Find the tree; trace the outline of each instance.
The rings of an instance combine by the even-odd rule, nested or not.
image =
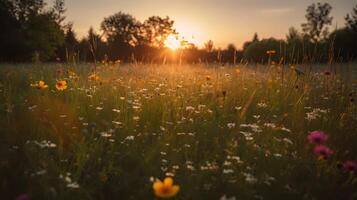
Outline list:
[[[33,55],[35,55],[42,60],[47,60],[54,57],[57,49],[63,42],[64,33],[61,26],[58,22],[54,11],[57,8],[52,8],[52,10],[47,9],[45,6],[44,0],[0,0],[0,23],[1,29],[0,38],[1,46],[0,44],[1,53],[0,57],[4,56],[2,60],[15,61],[21,61],[30,60]],[[63,12],[61,14],[62,17]]]
[[[90,27],[87,38],[89,46],[89,49],[93,59],[93,61],[96,61],[97,59],[101,60],[104,59],[105,56],[106,46],[101,36],[96,33],[92,27]]]
[[[104,35],[107,37],[108,41],[118,41],[134,46],[137,44],[138,36],[139,32],[140,24],[133,16],[125,13],[119,12],[115,14],[104,19],[104,20],[101,24],[101,28],[104,32]]]
[[[103,31],[108,43],[109,47],[109,57],[112,59],[124,59],[124,58],[128,59],[132,54],[135,46],[139,44],[138,40],[140,36],[140,23],[131,15],[119,12],[115,14],[108,17],[104,18],[104,20],[101,24],[101,28]]]
[[[152,16],[145,20],[141,27],[141,38],[144,44],[154,47],[158,47],[160,48],[164,47],[164,44],[168,36],[172,34],[176,34],[176,30],[173,27],[174,21],[169,18],[168,16],[164,18],[162,18],[158,16]]]
[[[357,48],[356,50],[357,42],[357,33],[353,31],[351,31],[347,26],[346,28],[340,29],[337,30],[332,33],[330,37],[333,44],[334,54],[334,58],[338,61],[352,61],[352,60],[357,58]]]
[[[301,40],[301,35],[298,30],[294,27],[290,27],[289,30],[288,34],[286,35],[286,39],[289,44],[289,41]]]
[[[295,28],[290,26],[288,34],[286,36],[286,44],[287,42],[286,55],[288,57],[284,58],[287,59],[285,60],[292,64],[296,62],[301,62],[302,59],[304,55],[304,47],[308,42],[304,45],[304,41],[302,36],[300,32]]]
[[[26,23],[26,30],[25,34],[26,44],[30,49],[28,56],[39,55],[40,60],[45,61],[54,57],[55,55],[56,49],[62,45],[64,41],[64,34],[59,24],[57,24],[53,17],[50,13],[43,13],[45,14],[30,15]]]
[[[73,29],[73,25],[74,24],[70,23],[67,25],[67,29],[65,33],[64,42],[64,49],[65,57],[67,62],[71,61],[74,62],[76,61],[76,57],[77,55],[79,42],[78,41],[76,38],[76,34]]]
[[[235,52],[236,50],[236,48],[234,44],[230,43],[229,45],[228,43],[227,50],[227,51],[231,52]]]
[[[65,19],[64,13],[66,12],[65,5],[65,4],[64,0],[55,0],[54,3],[52,10],[52,14],[53,14],[55,21],[56,19],[57,24],[62,25],[62,24]]]
[[[105,42],[103,41],[101,36],[96,33],[92,27],[89,28],[87,36],[80,41],[78,46],[79,52],[79,56],[80,60],[88,62],[95,62],[99,60],[103,60],[104,59],[106,54],[109,50],[108,50]]]
[[[259,42],[259,38],[257,33],[255,33],[251,41],[245,42],[243,45],[243,51],[248,48],[249,45],[255,42]]]
[[[258,34],[256,32],[253,37],[252,42],[258,42],[259,40]]]
[[[208,40],[204,45],[205,49],[208,53],[212,52],[214,47],[214,44],[212,40]]]
[[[9,0],[0,0],[0,25],[1,29],[0,34],[0,61],[14,61],[21,58],[22,59],[27,50],[24,45],[25,41],[24,35],[22,29],[21,23],[18,21],[13,3]]]
[[[28,20],[30,16],[37,15],[41,13],[44,9],[45,5],[44,0],[11,0],[12,4],[13,4],[16,15],[19,20],[19,21],[23,22]]]
[[[353,9],[352,13],[350,14],[352,15],[348,14],[347,14],[345,18],[346,22],[346,27],[350,30],[355,31],[353,32],[357,32],[357,4]]]
[[[307,13],[305,16],[307,20],[307,23],[302,24],[302,28],[304,33],[310,38],[310,40],[316,43],[327,38],[329,31],[328,29],[328,25],[331,25],[333,19],[330,15],[332,9],[331,5],[327,3],[321,4],[322,3],[317,3],[317,5],[314,3],[308,7],[306,11]]]
[[[281,40],[279,40],[272,38],[268,38],[270,39],[265,39],[251,43],[244,52],[244,58],[250,61],[257,62],[261,62],[263,63],[268,61],[270,56],[272,60],[276,60],[277,61],[282,52],[280,52],[281,48],[280,48],[285,42]],[[270,55],[266,53],[268,52],[266,51],[274,51],[275,53]]]
[[[233,62],[231,63],[235,64],[237,60],[237,49],[234,44],[228,44],[226,51],[224,52],[225,56],[224,57],[226,58],[223,58],[229,62]]]

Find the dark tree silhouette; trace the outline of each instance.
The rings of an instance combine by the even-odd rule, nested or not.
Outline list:
[[[341,61],[350,61],[357,58],[357,8],[356,4],[351,13],[346,15],[346,27],[336,30],[329,34],[328,28],[333,19],[330,15],[332,8],[328,3],[319,3],[308,6],[306,16],[307,22],[302,25],[303,32],[301,33],[294,28],[290,28],[285,41],[279,40],[273,38],[260,40],[256,32],[251,41],[246,41],[240,51],[232,44],[223,49],[214,49],[214,41],[210,40],[204,44],[204,49],[200,49],[186,40],[181,39],[181,48],[175,54],[164,46],[165,41],[170,34],[179,35],[173,27],[174,21],[168,17],[151,16],[142,23],[129,14],[119,12],[105,18],[101,24],[101,33],[97,34],[91,27],[87,36],[78,42],[71,24],[65,21],[65,11],[64,0],[53,0],[53,7],[46,6],[47,0],[0,0],[0,62],[23,62],[32,60],[53,61],[58,57],[62,61],[70,62],[77,61],[91,62],[120,60],[124,62],[148,62],[152,63],[175,62],[182,62],[233,63],[240,61],[265,62],[270,59],[292,63],[313,62],[330,62],[334,59]],[[266,55],[267,50],[275,50],[276,54]]]
[[[0,29],[1,27],[0,36],[0,61],[13,61],[22,60],[25,53],[29,50],[23,46],[25,40],[21,25],[17,18],[15,9],[14,4],[7,0],[0,0]]]
[[[57,21],[58,17],[63,15],[63,13],[58,14],[57,17],[54,15],[56,8],[49,10],[45,8],[45,4],[43,0],[1,0],[0,15],[3,15],[0,22],[2,31],[0,38],[1,46],[8,49],[1,50],[4,54],[4,60],[22,61],[29,60],[33,57],[36,57],[36,60],[47,60],[55,56],[57,50],[63,42],[64,33],[61,26]]]
[[[255,33],[253,37],[252,42],[256,42],[259,41],[259,38],[257,33]]]
[[[133,16],[122,12],[119,12],[115,14],[105,18],[101,24],[101,28],[103,31],[108,43],[109,47],[109,57],[112,59],[127,59],[132,56],[134,47],[139,44],[140,32],[140,26],[141,26],[140,22],[136,20]]]
[[[73,29],[73,24],[69,24],[66,31],[65,36],[64,43],[65,57],[67,62],[74,62],[77,60],[78,46],[78,41],[76,37],[76,34]]]
[[[244,56],[248,61],[265,63],[269,60],[267,59],[272,59],[272,61],[279,61],[279,55],[281,55],[281,46],[285,44],[285,41],[272,38],[268,38],[270,39],[262,39],[261,41],[257,41],[250,44],[244,52]],[[275,53],[271,55],[267,55],[267,51],[271,51],[271,50],[275,51]]]
[[[226,55],[225,56],[226,58],[225,59],[234,64],[236,63],[237,59],[237,49],[234,44],[228,44],[227,48],[225,52]]]
[[[26,43],[24,43],[30,47],[31,56],[37,56],[38,54],[40,60],[44,60],[44,61],[49,59],[53,56],[55,56],[55,52],[58,47],[63,43],[64,35],[62,30],[59,24],[57,24],[50,13],[43,13],[45,14],[31,15],[29,16],[26,22],[26,28],[25,35]]]
[[[259,42],[259,38],[257,33],[255,33],[251,41],[245,42],[243,45],[243,50],[246,50],[250,44],[254,43],[255,42]]]
[[[208,40],[204,45],[205,49],[208,53],[212,52],[214,47],[214,44],[212,40]]]
[[[91,27],[88,32],[88,36],[87,38],[90,52],[92,56],[93,61],[95,61],[98,59],[103,60],[106,54],[105,52],[106,50],[106,45],[102,39],[102,37],[96,33],[92,27]]]
[[[316,43],[322,40],[327,38],[329,32],[328,27],[328,25],[331,25],[333,19],[330,15],[332,9],[331,5],[327,3],[321,4],[322,3],[317,3],[317,5],[314,3],[308,7],[306,11],[307,13],[305,16],[307,20],[307,22],[302,24],[302,28],[304,33],[314,42]]]
[[[169,18],[168,16],[164,18],[162,18],[158,16],[152,16],[145,20],[141,27],[141,32],[142,40],[140,41],[144,41],[145,44],[154,47],[164,48],[164,43],[167,38],[170,34],[176,34],[176,30],[173,27],[174,21]]]
[[[99,61],[104,60],[106,56],[105,56],[108,50],[106,43],[103,41],[101,36],[96,33],[92,27],[91,26],[86,37],[82,39],[79,43],[79,57],[81,61],[90,62],[95,62]]]
[[[287,36],[286,34],[286,39],[288,43],[291,41],[297,40],[301,40],[302,36],[301,38],[301,35],[298,30],[294,27],[290,27]]]
[[[29,20],[29,17],[32,16],[37,15],[43,11],[45,5],[44,0],[16,0],[12,1],[11,1],[15,9],[15,11],[16,15],[21,22]]]
[[[346,27],[351,30],[354,30],[352,31],[357,32],[357,4],[353,9],[353,10],[351,14],[347,14],[345,18],[346,22]]]
[[[54,3],[52,10],[53,11],[51,11],[54,17],[54,18],[59,25],[63,25],[62,24],[66,18],[64,15],[66,11],[65,7],[65,3],[64,0],[55,0]]]
[[[296,28],[290,26],[288,34],[286,35],[287,51],[286,50],[287,56],[285,59],[290,63],[295,63],[301,61],[304,53],[303,49],[304,47],[304,43],[303,38],[301,34]]]
[[[117,41],[125,43],[134,46],[137,44],[140,24],[133,16],[125,13],[119,12],[115,14],[104,19],[104,20],[101,24],[101,28],[104,32],[105,36],[107,37],[108,41]]]
[[[342,28],[344,29],[339,29],[333,32],[330,37],[334,48],[334,59],[339,62],[344,61],[351,61],[357,58],[357,48],[356,50],[357,42],[357,33],[347,28]]]

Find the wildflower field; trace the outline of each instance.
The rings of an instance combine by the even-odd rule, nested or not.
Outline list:
[[[357,150],[356,63],[340,65],[324,66],[312,65],[290,66],[283,69],[279,66],[245,65],[230,66],[214,65],[176,65],[102,64],[95,67],[91,64],[74,65],[56,64],[12,65],[1,64],[0,72],[0,199],[147,199],[211,199],[222,200],[231,199],[357,199]]]

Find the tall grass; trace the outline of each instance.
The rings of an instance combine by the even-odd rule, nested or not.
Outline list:
[[[285,68],[283,77],[280,66],[256,66],[160,65],[98,65],[95,72],[101,78],[97,81],[90,81],[87,77],[94,72],[91,65],[38,64],[34,65],[1,65],[0,70],[0,175],[2,199],[14,199],[21,194],[26,194],[32,199],[155,199],[152,189],[152,179],[172,176],[181,189],[175,199],[219,199],[224,195],[241,199],[357,199],[357,173],[349,173],[339,168],[344,161],[357,159],[357,122],[355,97],[356,79],[352,74],[355,64],[337,66],[337,75],[324,73],[326,66],[314,67],[319,69],[310,73],[297,74],[310,66],[298,66],[298,71],[292,68]],[[308,133],[315,130],[322,130],[330,136],[327,144],[335,153],[328,158],[320,159],[313,153],[313,145],[306,140]],[[30,84],[42,79],[50,86],[43,91],[31,88]],[[54,86],[57,80],[67,80],[69,87],[64,91],[57,91]]]

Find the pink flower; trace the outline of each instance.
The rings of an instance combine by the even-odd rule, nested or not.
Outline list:
[[[345,161],[342,166],[344,171],[348,172],[352,172],[353,171],[357,172],[357,162],[355,161]]]
[[[307,139],[308,139],[310,143],[315,144],[320,144],[324,142],[328,139],[328,137],[324,132],[320,131],[313,131],[312,133],[311,131],[307,137]]]
[[[15,200],[29,200],[29,198],[27,194],[22,194],[17,197],[16,198]]]
[[[323,73],[327,76],[331,75],[331,72],[327,71]]]
[[[322,145],[319,145],[315,146],[314,150],[315,154],[322,157],[323,158],[325,158],[331,155],[332,153],[333,155],[333,149],[332,151],[329,147]]]

